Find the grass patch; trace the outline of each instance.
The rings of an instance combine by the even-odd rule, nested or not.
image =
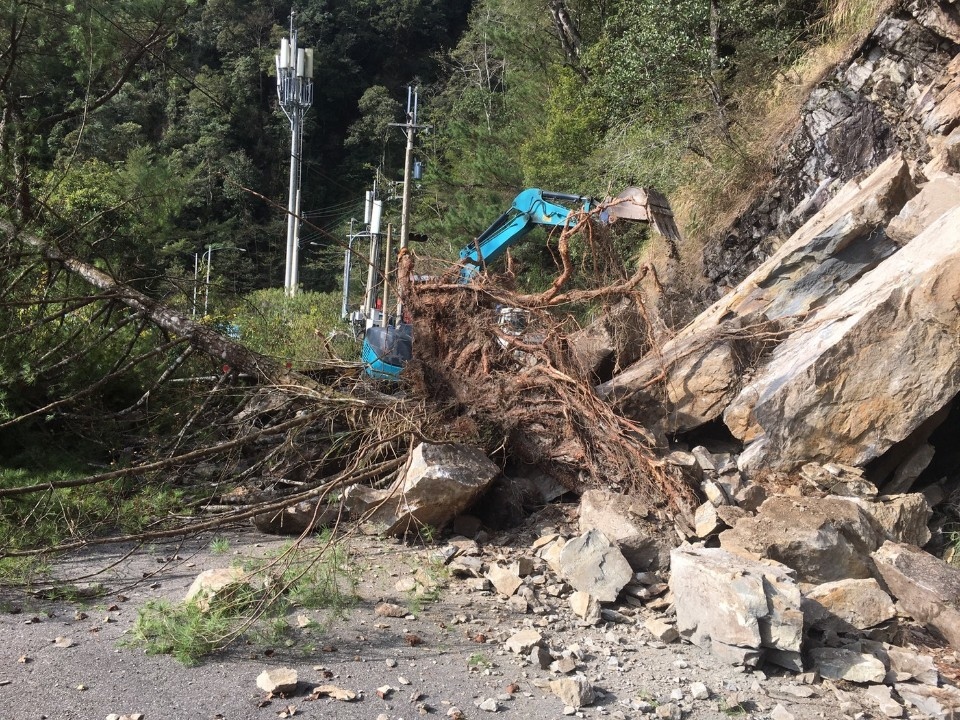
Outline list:
[[[358,600],[356,589],[359,578],[345,546],[331,541],[329,535],[321,535],[317,547],[288,546],[265,558],[248,560],[243,564],[248,581],[226,595],[213,597],[206,610],[195,602],[175,604],[163,601],[150,602],[139,612],[129,644],[144,648],[149,654],[170,654],[185,665],[195,665],[204,657],[222,649],[242,637],[256,644],[294,646],[296,629],[286,619],[297,608],[325,610],[329,621],[343,616]]]

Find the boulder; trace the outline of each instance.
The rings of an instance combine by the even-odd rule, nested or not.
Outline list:
[[[593,595],[599,602],[611,602],[615,600],[620,591],[633,577],[633,571],[621,552],[598,529],[592,529],[584,534],[568,541],[564,546],[559,557],[560,573],[575,589]]]
[[[882,661],[872,655],[863,653],[849,648],[832,648],[824,647],[811,650],[810,657],[821,677],[832,680],[843,680],[859,683],[882,683],[886,675],[886,669]]]
[[[848,579],[825,583],[815,587],[805,594],[802,605],[805,621],[810,626],[836,633],[847,633],[863,631],[889,621],[896,617],[896,610],[892,601],[873,578],[865,579]]]
[[[388,490],[373,490],[352,486],[345,499],[353,517],[364,517],[384,534],[398,536],[427,525],[435,530],[441,529],[470,506],[490,485],[500,470],[478,447],[459,444],[441,444],[421,443],[411,454],[410,461],[404,473]]]
[[[586,327],[568,336],[568,343],[572,357],[585,376],[606,379],[636,361],[649,347],[648,325],[633,298],[626,298],[609,308]]]
[[[782,563],[795,571],[799,580],[817,584],[842,579],[871,577],[873,568],[868,555],[882,543],[882,536],[868,515],[852,499],[829,496],[823,498],[774,496],[765,501],[756,516],[740,519],[733,528],[720,534],[721,547],[751,557],[762,557]]]
[[[650,509],[630,496],[590,488],[581,495],[579,525],[581,534],[596,529],[617,546],[635,572],[669,568],[669,553],[676,543],[671,543],[657,524],[647,519]]]
[[[577,591],[570,595],[569,600],[569,604],[572,611],[579,617],[587,623],[592,625],[599,622],[601,618],[601,610],[598,600],[588,593]]]
[[[894,688],[904,701],[917,709],[926,716],[935,720],[957,720],[960,716],[960,690],[951,686],[935,687],[928,685],[917,685],[906,683],[897,683]]]
[[[329,527],[336,524],[341,516],[341,508],[337,506],[329,506],[318,499],[302,501],[277,511],[268,512],[254,516],[251,520],[252,524],[260,531],[268,534],[300,536],[306,532],[313,532],[319,529]]]
[[[517,654],[526,655],[534,648],[542,645],[543,641],[542,634],[531,628],[527,628],[514,634],[506,641],[504,646],[506,650]]]
[[[960,205],[960,177],[948,175],[934,178],[928,182],[921,188],[919,193],[907,202],[896,217],[888,224],[886,232],[889,237],[900,245],[905,245],[922,232],[945,213]]]
[[[878,574],[903,611],[941,635],[955,648],[960,649],[960,570],[914,546],[887,541],[872,556]]]
[[[748,444],[738,463],[747,476],[762,469],[789,470],[811,460],[832,460],[861,467],[906,438],[960,389],[960,353],[956,353],[956,338],[960,331],[960,315],[955,311],[960,290],[960,206],[941,217],[905,247],[862,277],[853,287],[821,308],[771,354],[762,370],[727,408],[723,418],[733,434]]]
[[[932,538],[927,524],[932,514],[928,502],[921,492],[889,496],[881,496],[871,501],[857,501],[861,508],[867,512],[881,530],[886,540],[918,546],[926,545]]]
[[[918,653],[904,647],[890,646],[886,648],[889,665],[889,673],[885,682],[892,684],[896,682],[900,683],[911,680],[921,683],[935,686],[939,685],[939,674],[932,656]]]
[[[236,597],[238,593],[250,587],[248,573],[240,567],[222,568],[210,569],[202,572],[197,576],[186,593],[183,603],[195,603],[201,611],[206,612],[215,602],[228,602]]]
[[[549,681],[550,690],[567,706],[578,708],[589,705],[595,700],[595,693],[593,687],[587,679],[581,675],[569,677]]]
[[[699,646],[709,649],[716,643],[742,649],[755,650],[770,649],[778,652],[773,660],[789,667],[798,666],[803,634],[803,618],[800,592],[790,569],[778,563],[753,561],[718,548],[682,547],[671,552],[671,570],[670,587],[673,593],[677,617],[677,628],[681,635]]]
[[[496,564],[491,564],[486,576],[499,594],[509,597],[515,593],[523,583],[519,575],[511,569],[504,568]]]

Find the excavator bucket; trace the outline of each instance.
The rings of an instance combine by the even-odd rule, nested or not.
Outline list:
[[[621,220],[646,222],[673,244],[681,241],[681,236],[675,221],[672,209],[665,196],[654,190],[635,187],[629,187],[615,197],[605,199],[603,204],[609,223]]]

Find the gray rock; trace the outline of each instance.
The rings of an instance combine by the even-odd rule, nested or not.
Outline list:
[[[835,633],[863,631],[891,620],[896,617],[896,610],[890,598],[873,578],[841,580],[823,584],[811,589],[806,595],[802,603],[802,609],[808,625]]]
[[[834,680],[843,680],[859,683],[882,683],[886,675],[886,670],[882,662],[872,655],[864,654],[848,648],[816,648],[810,651],[810,656],[822,678]]]
[[[314,532],[320,529],[332,526],[341,518],[342,510],[340,506],[329,506],[315,499],[302,501],[277,511],[259,514],[250,519],[252,523],[261,532],[270,534],[299,536],[307,532]]]
[[[882,496],[872,501],[857,501],[882,530],[886,540],[922,547],[930,541],[931,537],[927,524],[933,514],[922,492],[906,494]]]
[[[508,597],[513,595],[523,583],[522,579],[515,573],[512,570],[504,568],[496,564],[491,564],[486,576],[500,594]]]
[[[345,502],[353,517],[364,517],[385,535],[402,535],[419,527],[429,526],[435,529],[442,529],[472,504],[490,486],[500,469],[477,447],[467,445],[422,443],[414,449],[404,474],[389,489],[373,490],[357,485],[350,488],[345,494]]]
[[[529,660],[534,666],[539,667],[544,670],[548,669],[551,665],[553,659],[548,650],[540,645],[537,645],[530,650]]]
[[[533,648],[542,644],[543,638],[541,634],[531,628],[527,628],[512,635],[504,644],[505,649],[516,654],[528,654]]]
[[[675,546],[665,536],[658,524],[648,519],[650,512],[646,506],[629,496],[591,488],[581,495],[579,522],[580,533],[598,530],[617,546],[632,568],[637,571],[655,570],[668,567],[670,550]]]
[[[287,694],[293,693],[296,689],[298,684],[298,674],[296,670],[291,668],[272,668],[274,669],[265,670],[257,677],[256,682],[257,686],[266,693]]]
[[[948,398],[960,392],[960,354],[955,352],[955,340],[960,330],[960,318],[953,299],[960,291],[960,206],[945,215],[898,252],[888,258],[809,319],[771,354],[764,368],[726,409],[724,419],[733,434],[748,443],[738,463],[747,475],[762,468],[788,470],[806,461],[830,459],[862,467],[911,435]]]
[[[882,543],[882,536],[868,515],[852,499],[836,497],[815,498],[774,496],[764,502],[756,516],[739,520],[733,528],[720,534],[721,547],[753,557],[759,556],[780,562],[796,571],[798,580],[814,583],[820,583],[849,578],[866,578],[872,576],[872,565],[868,555]]]
[[[915,685],[907,683],[898,683],[894,688],[905,702],[919,710],[927,716],[936,720],[957,720],[960,716],[960,690],[951,686],[935,687],[928,685]]]
[[[696,509],[694,518],[695,532],[698,538],[706,538],[715,533],[720,529],[725,526],[719,517],[717,508],[709,501],[702,504]]]
[[[871,556],[884,583],[906,613],[943,636],[955,648],[960,649],[960,570],[916,547],[887,541]]]
[[[887,684],[912,680],[921,683],[935,686],[939,685],[939,674],[934,660],[931,656],[918,653],[903,647],[890,646],[886,648],[890,671],[886,679]]]
[[[766,563],[750,560],[718,548],[680,547],[671,554],[672,572],[670,582],[677,614],[677,628],[682,636],[704,648],[711,648],[713,641],[735,647],[757,650],[767,648],[793,654],[800,653],[803,634],[803,617],[800,607],[800,592],[789,568],[774,562]]]
[[[500,708],[498,701],[494,698],[487,698],[478,704],[478,709],[488,712],[497,712]]]
[[[898,718],[902,717],[904,713],[904,709],[897,701],[893,699],[890,688],[885,685],[872,685],[866,689],[865,695],[876,704],[880,711],[887,717],[894,718]]]
[[[549,686],[551,691],[558,696],[564,704],[577,708],[589,705],[594,701],[595,697],[594,689],[590,682],[581,675],[550,680]]]
[[[677,641],[680,636],[679,632],[675,626],[657,617],[648,617],[644,622],[645,629],[655,638],[665,643],[671,643]]]
[[[601,602],[613,602],[622,588],[632,579],[633,573],[630,565],[618,549],[599,530],[593,529],[582,535],[567,542],[560,554],[560,574],[577,590],[591,594]]]
[[[585,592],[577,591],[570,595],[569,602],[572,611],[576,615],[589,624],[595,624],[601,620],[601,609],[599,603],[596,598]]]
[[[218,601],[228,601],[245,587],[249,587],[249,579],[246,571],[239,567],[211,569],[201,572],[195,579],[186,593],[183,602],[196,604],[200,610],[206,612]]]

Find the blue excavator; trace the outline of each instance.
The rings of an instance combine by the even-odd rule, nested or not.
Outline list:
[[[460,251],[460,283],[468,284],[484,267],[495,262],[532,230],[537,227],[564,227],[574,211],[590,212],[599,209],[595,216],[601,224],[611,224],[620,220],[644,222],[665,237],[673,248],[680,237],[669,203],[663,195],[653,190],[631,187],[613,198],[608,198],[601,202],[591,197],[547,191],[535,188],[526,189],[516,196],[510,208],[492,223],[487,229]],[[412,325],[401,318],[390,318],[384,315],[385,308],[375,308],[364,332],[362,359],[366,374],[375,379],[396,380],[405,364],[412,358],[413,340]]]

